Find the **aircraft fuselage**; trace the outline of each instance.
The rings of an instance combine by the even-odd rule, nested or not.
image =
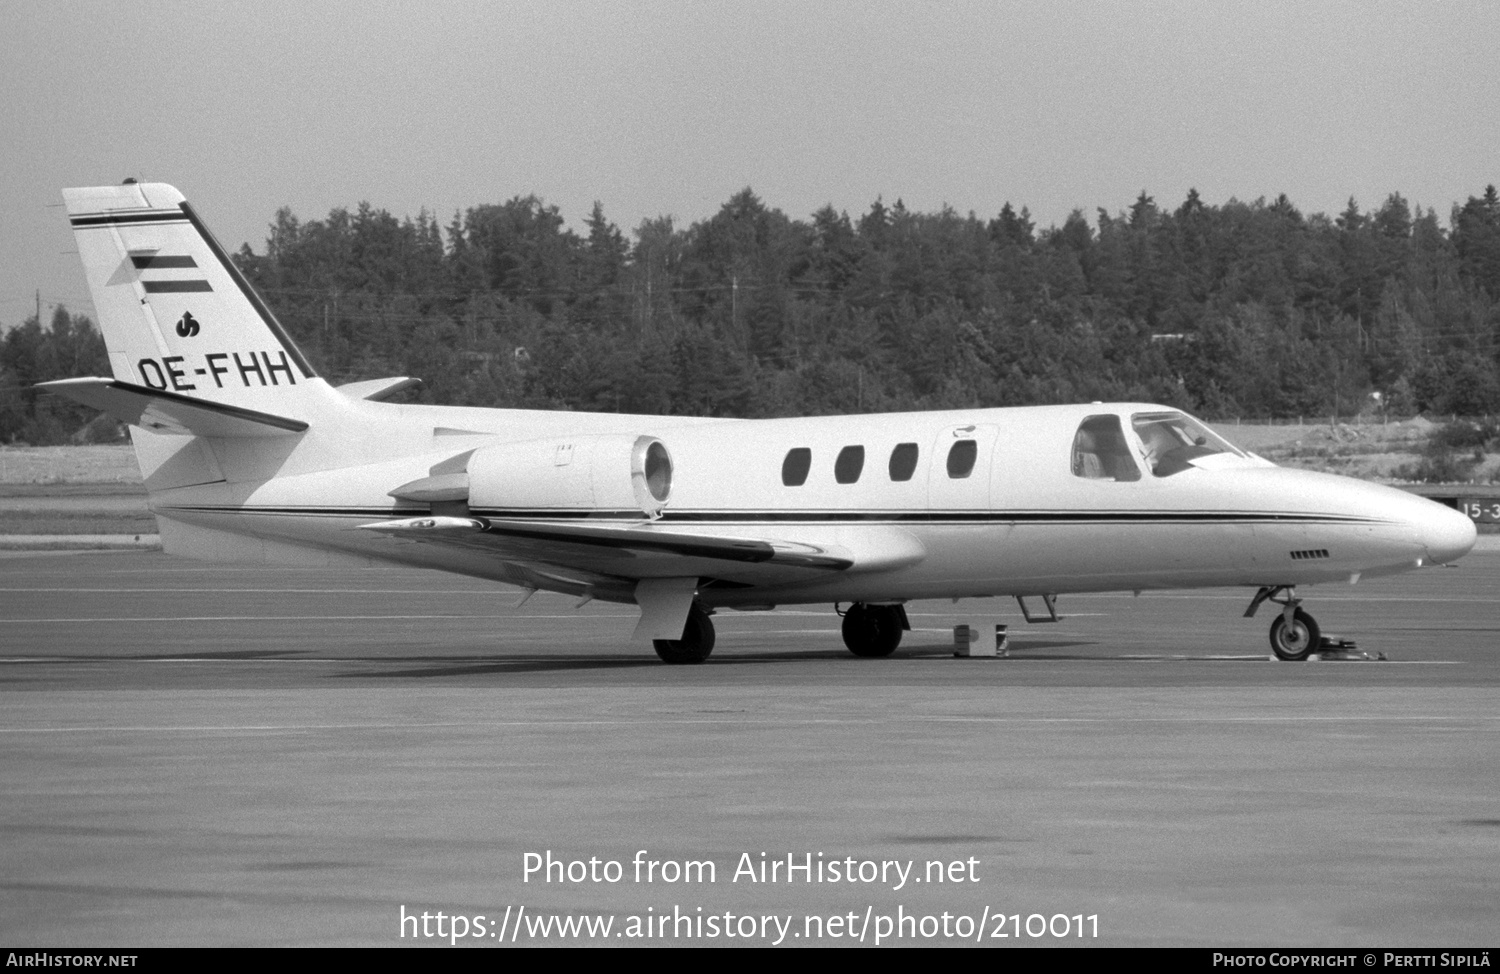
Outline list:
[[[527,503],[470,504],[465,516],[494,521],[633,525],[730,537],[767,537],[821,551],[851,552],[850,570],[777,581],[706,585],[701,601],[718,606],[919,599],[1233,585],[1287,585],[1352,580],[1452,560],[1472,546],[1473,527],[1464,515],[1403,491],[1241,456],[1159,477],[1143,472],[1136,480],[1089,479],[1076,474],[1069,458],[1080,422],[1091,416],[1167,412],[1150,404],[1103,404],[766,420],[716,420],[403,406],[351,401],[350,410],[370,414],[370,440],[328,445],[311,430],[295,447],[279,440],[214,441],[218,471],[186,475],[224,480],[169,489],[158,479],[151,504],[160,517],[247,538],[244,543],[213,545],[219,557],[279,560],[321,560],[318,551],[450,570],[506,582],[633,602],[631,585],[613,583],[609,571],[569,571],[550,581],[521,563],[498,563],[484,552],[403,544],[356,529],[373,521],[421,517],[434,508],[390,496],[392,491],[460,453],[521,444],[547,465],[573,442],[615,434],[655,436],[671,452],[672,495],[657,517],[546,494]],[[959,439],[973,442],[973,466],[962,476],[951,476],[946,453]],[[788,453],[807,450],[806,478],[794,486],[783,482]],[[906,479],[893,480],[892,457],[904,443],[917,456]],[[265,471],[268,454],[278,454],[274,478],[238,480],[235,470]],[[835,469],[850,448],[863,448],[861,469]],[[671,572],[693,569],[713,579],[715,566],[676,565]]]

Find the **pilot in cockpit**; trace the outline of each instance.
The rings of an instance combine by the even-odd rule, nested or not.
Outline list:
[[[1189,469],[1192,465],[1189,461],[1215,451],[1203,436],[1195,436],[1187,429],[1185,420],[1138,418],[1135,423],[1135,430],[1144,447],[1143,457],[1148,468],[1156,477],[1166,477]]]
[[[1143,457],[1148,468],[1157,476],[1164,476],[1168,472],[1162,469],[1162,464],[1171,462],[1171,455],[1183,445],[1166,423],[1145,423],[1137,426],[1136,431],[1140,438],[1144,447]]]

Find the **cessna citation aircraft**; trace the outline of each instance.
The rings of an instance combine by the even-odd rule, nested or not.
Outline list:
[[[1466,515],[1395,489],[1275,465],[1235,447],[1192,417],[1157,404],[1119,403],[766,420],[737,420],[405,405],[381,401],[417,380],[393,377],[333,386],[323,381],[175,187],[135,183],[63,191],[109,352],[113,378],[74,378],[43,385],[128,423],[166,552],[201,559],[330,566],[393,563],[451,571],[520,587],[639,605],[636,639],[649,639],[667,663],[700,663],[713,650],[713,612],[824,602],[843,607],[843,640],[857,657],[887,657],[909,627],[903,603],[913,599],[1009,596],[1041,599],[1051,622],[1061,593],[1223,586],[1254,588],[1246,616],[1272,601],[1271,646],[1280,659],[1302,659],[1321,646],[1319,627],[1297,598],[1295,586],[1396,573],[1456,559],[1472,549],[1476,530]]]

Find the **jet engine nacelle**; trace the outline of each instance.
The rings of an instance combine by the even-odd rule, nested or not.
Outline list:
[[[485,447],[475,450],[466,465],[469,507],[478,511],[497,508],[508,510],[634,512],[653,518],[659,515],[670,498],[673,464],[668,450],[658,438],[643,435],[607,435],[557,438]]]

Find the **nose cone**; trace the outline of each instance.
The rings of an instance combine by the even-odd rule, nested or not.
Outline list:
[[[1427,550],[1429,563],[1440,564],[1453,561],[1468,553],[1476,543],[1477,531],[1471,518],[1459,511],[1433,503],[1430,510],[1424,510],[1422,516],[1417,525],[1421,542]]]

